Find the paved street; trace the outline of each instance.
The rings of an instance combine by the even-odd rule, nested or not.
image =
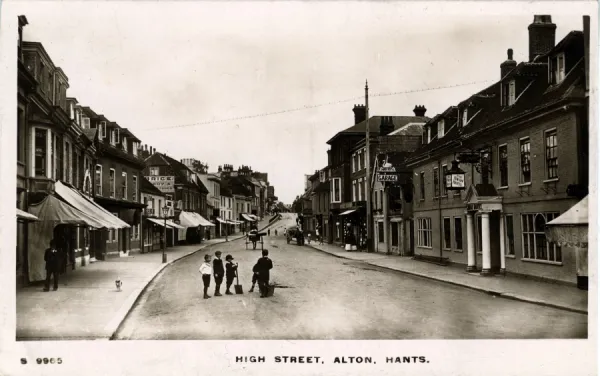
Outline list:
[[[197,270],[206,252],[200,252],[168,267],[153,281],[124,322],[117,334],[118,339],[320,339],[447,339],[526,338],[585,338],[587,334],[587,315],[495,297],[484,293],[400,273],[357,261],[340,259],[308,247],[300,247],[293,244],[287,245],[283,236],[267,238],[265,243],[275,264],[271,280],[279,286],[272,298],[260,299],[258,292],[249,293],[252,266],[260,256],[260,251],[245,250],[243,240],[218,245],[211,248],[210,253],[221,250],[224,256],[230,252],[239,264],[245,294],[202,299],[202,282]]]

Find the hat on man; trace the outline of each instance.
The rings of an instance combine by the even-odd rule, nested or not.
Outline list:
[[[225,259],[226,259],[226,261],[232,260],[235,259],[231,256],[233,255],[228,254]]]

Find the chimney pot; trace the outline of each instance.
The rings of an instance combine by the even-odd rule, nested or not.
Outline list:
[[[354,105],[353,112],[354,112],[355,124],[357,124],[361,122],[366,120],[366,110],[364,105]]]
[[[513,60],[513,50],[508,48],[507,53],[507,57],[508,59],[502,63],[501,62],[500,68],[501,66],[501,79],[503,79],[508,73],[514,69],[517,65],[516,61]]]
[[[426,112],[426,110],[425,106],[421,105],[416,105],[413,111],[416,117],[424,117]]]

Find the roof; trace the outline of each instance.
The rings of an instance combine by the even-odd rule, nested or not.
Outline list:
[[[95,140],[96,132],[97,134],[97,129],[95,128],[92,128],[88,129],[82,129],[83,134],[90,140],[92,141]]]
[[[233,195],[231,190],[229,187],[227,182],[222,180],[220,183],[220,195],[222,196],[229,197],[233,197]]]
[[[573,100],[585,100],[585,80],[584,57],[580,55],[577,62],[566,75],[564,80],[556,86],[548,83],[548,67],[546,63],[537,63],[523,62],[519,64],[504,78],[461,102],[461,105],[473,104],[469,109],[469,120],[465,126],[459,127],[456,117],[445,124],[446,134],[440,139],[435,138],[417,150],[409,159],[409,163],[415,163],[431,153],[447,150],[451,150],[460,142],[468,142],[485,133],[491,137],[496,129],[512,123],[535,112],[547,109],[564,101]],[[510,106],[502,106],[500,98],[502,83],[513,79],[517,82],[517,95],[516,102]],[[580,43],[583,36],[580,32],[571,33],[566,37],[573,43]],[[443,113],[437,115],[427,123],[426,127],[435,125],[438,119],[444,117]],[[563,39],[554,49],[565,47]],[[453,114],[446,109],[445,113]]]
[[[175,177],[175,183],[178,184],[185,184],[185,185],[198,188],[202,193],[209,193],[208,189],[204,185],[201,181],[195,182],[189,179],[188,178],[186,171],[192,172],[187,166],[171,157],[163,153],[155,153],[146,159],[147,165],[157,165],[157,159],[159,158],[163,161],[165,165],[170,165],[173,169],[173,173]],[[151,163],[147,162],[150,161]]]
[[[140,191],[141,193],[145,193],[163,196],[166,195],[157,188],[143,176],[141,176],[141,180]]]
[[[244,197],[252,196],[252,192],[248,187],[252,184],[242,177],[238,176],[233,176],[223,179],[226,181],[227,187],[231,190],[232,194],[246,196]]]
[[[424,123],[428,121],[429,117],[407,116],[391,116],[395,131],[405,126],[410,123]],[[365,134],[366,130],[366,120],[339,132],[326,143],[330,144],[337,138],[343,135],[356,135]],[[379,129],[382,116],[374,116],[369,118],[369,134],[375,136],[379,135]]]

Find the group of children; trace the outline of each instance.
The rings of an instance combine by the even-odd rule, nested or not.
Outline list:
[[[214,296],[223,296],[220,292],[220,287],[223,281],[224,274],[226,278],[226,295],[233,295],[230,290],[232,284],[237,275],[238,264],[233,262],[234,258],[229,254],[225,257],[226,263],[224,268],[221,258],[221,251],[215,251],[215,258],[211,264],[211,255],[207,253],[204,257],[204,263],[200,266],[199,271],[201,273],[204,286],[204,299],[211,298],[208,294],[208,288],[210,287],[211,275],[214,275],[215,287]],[[268,250],[262,250],[262,256],[257,262],[253,269],[252,286],[249,292],[253,292],[256,283],[258,282],[261,295],[261,298],[266,297],[268,291],[268,287],[270,276],[270,270],[273,266],[272,262],[268,257]]]

